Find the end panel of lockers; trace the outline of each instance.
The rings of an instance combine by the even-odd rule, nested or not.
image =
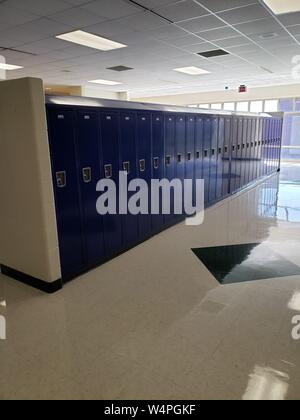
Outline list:
[[[136,113],[132,112],[120,112],[120,140],[119,144],[120,156],[120,170],[127,172],[128,185],[133,180],[137,178],[137,157],[136,146],[137,148],[136,140],[137,128]],[[122,220],[123,244],[126,247],[133,243],[137,242],[139,238],[139,214],[135,215],[129,213],[121,216]],[[128,192],[128,203],[134,195],[134,192]]]
[[[148,214],[139,214],[139,233],[140,239],[144,237],[150,236],[152,230],[151,217],[151,193],[152,163],[152,137],[151,133],[152,127],[152,122],[151,113],[138,113],[137,116],[137,163],[138,177],[146,182],[148,187],[148,204],[147,208]]]
[[[152,114],[152,178],[155,180],[160,180],[164,179],[165,154],[164,149],[164,118],[163,114]],[[162,191],[160,191],[160,194],[158,206],[159,210],[158,214],[152,214],[151,218],[152,224],[152,232],[159,232],[163,228],[164,222],[164,216],[162,212]]]
[[[103,226],[103,219],[97,212],[96,206],[97,198],[97,193],[96,188],[98,181],[102,178],[102,174],[100,156],[100,121],[98,112],[84,111],[78,111],[76,116],[77,118],[77,150],[79,170],[79,180],[81,209],[83,217],[82,223],[83,227],[84,256],[87,267],[99,264],[105,258]]]
[[[119,116],[117,112],[107,111],[100,114],[101,127],[102,159],[103,173],[105,178],[114,181],[117,191],[119,187]],[[104,235],[105,253],[106,257],[109,258],[120,251],[122,246],[122,228],[121,217],[117,214],[108,214],[103,216]],[[118,206],[118,193],[117,195],[117,208]]]
[[[78,186],[78,171],[75,146],[75,113],[71,110],[62,109],[57,108],[48,108],[47,112],[48,120],[48,127],[54,188],[58,229],[60,256],[62,276],[63,280],[67,280],[80,272],[84,267],[81,218],[79,193]]]

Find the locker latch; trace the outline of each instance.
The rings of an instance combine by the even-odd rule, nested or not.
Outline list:
[[[127,173],[128,175],[130,172],[130,162],[123,162],[123,171]]]
[[[104,168],[105,178],[107,178],[107,179],[112,177],[112,166],[110,163],[109,165],[105,165]]]
[[[92,172],[91,167],[87,167],[82,169],[83,182],[86,183],[90,183],[92,179]]]
[[[190,161],[192,160],[192,154],[190,151],[187,155],[187,160]]]
[[[199,159],[200,159],[200,153],[198,150],[196,153],[196,158]]]
[[[159,167],[159,159],[160,158],[156,157],[153,159],[153,163],[154,169],[158,169]]]
[[[169,156],[166,156],[165,162],[167,166],[171,165],[171,156],[167,155]]]
[[[66,185],[66,172],[64,171],[59,171],[61,172],[56,172],[56,177],[57,187],[60,188],[64,188]]]
[[[139,164],[140,172],[145,172],[146,166],[146,164],[145,159],[143,159],[139,161]]]
[[[182,162],[182,156],[183,155],[179,154],[177,156],[177,162],[180,163]]]

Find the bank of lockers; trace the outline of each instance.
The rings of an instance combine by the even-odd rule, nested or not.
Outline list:
[[[176,205],[172,193],[171,215],[162,215],[162,199],[159,204],[159,214],[139,215],[125,215],[111,214],[99,217],[96,208],[96,202],[100,193],[95,190],[99,180],[105,178],[114,180],[118,190],[119,184],[119,171],[126,171],[128,181],[138,178],[143,179],[150,185],[152,179],[192,179],[194,183],[196,179],[205,179],[205,207],[209,206],[246,186],[255,180],[279,170],[281,145],[282,119],[256,116],[220,115],[130,110],[75,106],[63,106],[47,104],[47,113],[49,137],[57,217],[62,275],[65,281],[104,262],[166,228],[183,220],[184,216],[175,214]],[[149,208],[151,208],[151,195],[149,190]]]

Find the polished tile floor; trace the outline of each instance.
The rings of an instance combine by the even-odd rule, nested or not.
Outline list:
[[[295,266],[300,266],[300,165],[283,165],[281,176],[276,175],[255,188],[218,205],[206,212],[205,224],[198,227],[176,226],[90,273],[70,283],[59,293],[49,296],[0,275],[0,320],[6,319],[6,340],[0,340],[0,399],[296,399],[300,399],[300,342],[292,338],[292,318],[300,313],[300,276],[277,277],[260,280],[240,282],[222,285],[196,256],[191,249],[243,244],[260,244]]]

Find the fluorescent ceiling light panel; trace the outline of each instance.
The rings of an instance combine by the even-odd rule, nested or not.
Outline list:
[[[85,46],[99,50],[104,51],[109,51],[127,47],[128,46],[96,35],[91,34],[84,31],[78,30],[76,31],[56,36],[56,38],[66,41]]]
[[[300,4],[299,0],[263,0],[266,5],[277,15],[286,14],[300,11]]]
[[[100,79],[97,80],[89,81],[89,83],[99,84],[104,85],[113,86],[117,85],[121,85],[123,83],[112,81]]]
[[[175,71],[191,75],[199,75],[210,74],[210,72],[200,68],[199,67],[191,66],[192,67],[177,68],[173,70]]]
[[[12,65],[4,63],[0,63],[0,69],[3,70],[8,70],[8,71],[12,70],[16,70],[24,68],[22,66]]]

